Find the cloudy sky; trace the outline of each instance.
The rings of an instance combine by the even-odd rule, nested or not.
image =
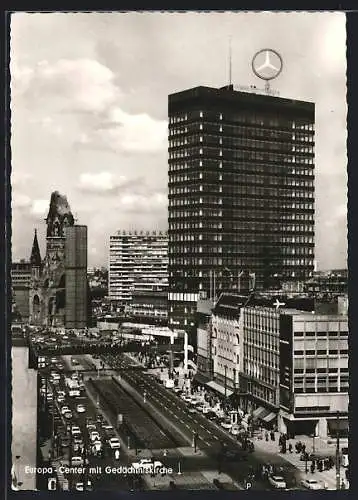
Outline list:
[[[167,94],[199,85],[224,86],[228,78],[228,40],[232,35],[233,83],[240,85],[261,85],[251,71],[251,59],[255,52],[266,47],[276,49],[284,59],[284,70],[274,84],[281,96],[316,102],[316,255],[319,269],[346,267],[346,183],[346,55],[345,14],[339,13],[134,13],[35,14],[15,13],[11,21],[12,173],[13,259],[29,258],[34,227],[38,227],[43,251],[44,219],[47,214],[51,192],[56,189],[67,196],[74,216],[89,228],[89,266],[107,264],[109,235],[119,229],[167,229]]]

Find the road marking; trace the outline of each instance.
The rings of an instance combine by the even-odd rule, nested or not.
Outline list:
[[[215,440],[219,440],[219,438],[215,435],[213,436]]]
[[[183,424],[188,428],[190,428],[190,426],[186,423]]]

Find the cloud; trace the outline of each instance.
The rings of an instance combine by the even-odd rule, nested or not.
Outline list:
[[[12,200],[11,204],[13,209],[23,209],[31,207],[32,203],[32,201],[30,197],[26,195],[19,193],[17,193],[13,192],[12,196]]]
[[[154,193],[147,196],[139,194],[128,194],[120,197],[119,201],[118,206],[124,212],[139,213],[147,213],[161,211],[167,206],[167,196],[162,193],[158,192],[159,193]]]
[[[131,153],[154,153],[160,151],[165,151],[167,147],[167,132],[168,128],[167,121],[154,119],[145,113],[131,115],[118,107],[110,109],[107,116],[100,119],[94,119],[92,125],[88,122],[86,132],[81,132],[80,136],[75,142],[76,149],[106,149],[114,152]]]
[[[11,171],[11,182],[12,188],[16,188],[20,187],[25,186],[28,184],[29,180],[31,180],[33,176],[30,173],[16,170]]]
[[[167,127],[167,122],[163,120],[157,120],[145,113],[131,114],[123,110],[123,95],[119,87],[115,83],[115,74],[107,67],[93,59],[61,59],[51,63],[46,60],[38,62],[33,68],[19,65],[14,61],[10,64],[11,72],[11,85],[15,97],[26,99],[27,106],[35,105],[40,116],[31,118],[31,121],[58,134],[66,128],[65,123],[70,115],[78,125],[79,133],[77,138],[72,142],[77,150],[82,149],[106,149],[114,151],[135,152],[153,152],[166,149]]]
[[[125,151],[148,152],[152,152],[165,149],[167,145],[167,134],[168,126],[167,121],[161,120],[156,120],[144,113],[140,114],[130,115],[119,108],[115,108],[110,112],[109,117],[113,125],[113,129],[107,126],[107,129],[100,131],[103,140],[107,140],[111,143],[113,147],[121,149]]]
[[[89,173],[85,172],[80,174],[78,187],[81,191],[90,193],[101,194],[117,193],[122,190],[123,191],[131,187],[133,188],[137,187],[140,191],[143,187],[143,179],[137,178],[130,179],[123,175],[119,176],[113,174],[109,172],[103,171],[105,172]]]
[[[110,69],[93,59],[61,59],[55,62],[41,61],[34,67],[19,66],[16,62],[10,63],[11,79],[11,86],[14,93],[35,101],[37,106],[50,97],[54,98],[51,103],[52,108],[57,108],[57,111],[69,111],[81,110],[93,112],[99,112],[106,108],[120,96],[120,89],[113,83],[114,75]]]
[[[49,208],[49,200],[41,199],[36,199],[38,200],[33,200],[31,210],[32,214],[37,215],[45,215]]]

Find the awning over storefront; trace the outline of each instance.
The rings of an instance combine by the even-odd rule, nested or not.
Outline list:
[[[264,414],[265,410],[266,411],[263,407],[259,407],[257,408],[252,412],[252,416],[255,418],[260,418],[261,414]]]
[[[349,423],[348,418],[344,418],[344,417],[339,419],[339,430],[342,431],[347,431],[349,428]],[[327,423],[330,430],[332,431],[336,431],[338,426],[338,423],[336,418],[332,419],[327,419]]]
[[[269,413],[263,417],[260,418],[266,422],[270,422],[274,419],[276,418],[276,414],[272,412]]]
[[[196,374],[195,375],[193,381],[197,383],[197,384],[206,385],[210,380],[210,378],[202,374],[198,373]]]
[[[206,383],[206,386],[221,394],[225,396],[225,388],[221,386],[221,385],[214,381],[211,381]],[[233,394],[233,391],[232,391],[227,388],[226,391],[226,396],[229,397]]]

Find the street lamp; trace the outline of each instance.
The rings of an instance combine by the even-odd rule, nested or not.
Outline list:
[[[336,429],[337,434],[336,439],[336,490],[340,490],[341,486],[340,469],[340,421],[340,412],[338,411],[336,415],[337,417],[337,431]]]
[[[225,365],[224,368],[225,376],[224,374],[224,379],[225,395],[225,400],[227,396],[227,365]]]

